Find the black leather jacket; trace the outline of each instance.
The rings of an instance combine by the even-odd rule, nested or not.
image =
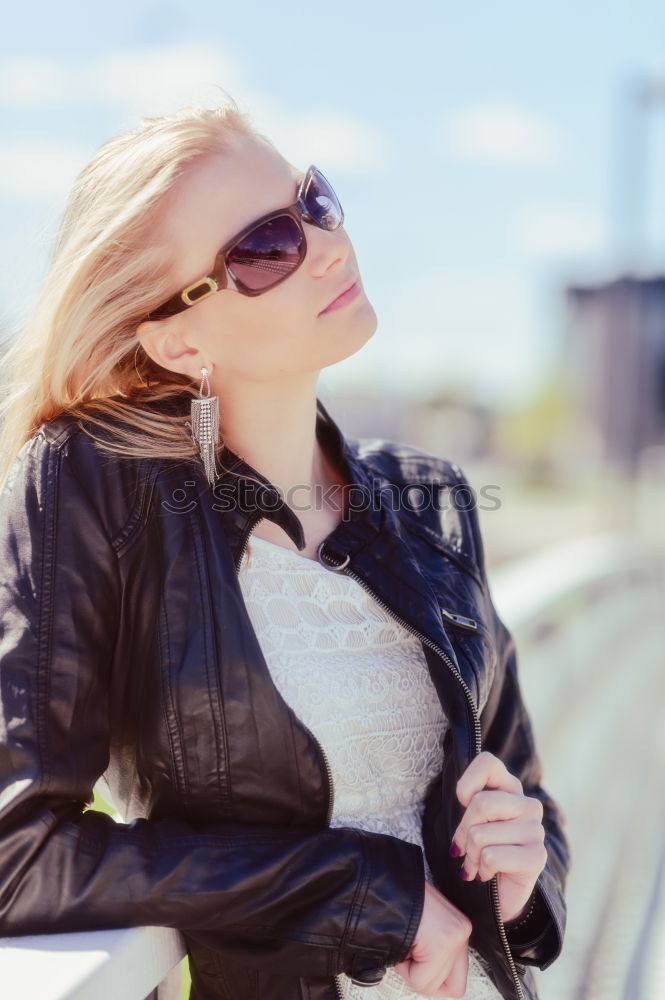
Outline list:
[[[425,895],[421,847],[390,836],[328,826],[333,793],[322,747],[276,691],[244,605],[236,572],[250,532],[262,516],[280,524],[299,548],[305,547],[302,526],[293,509],[267,480],[225,447],[223,473],[212,491],[197,461],[120,458],[100,452],[82,422],[65,415],[44,423],[19,452],[0,502],[0,936],[154,925],[180,928],[189,950],[193,1000],[338,1000],[341,971],[366,984],[379,981],[388,965],[404,960],[416,936]],[[541,785],[541,767],[520,691],[514,642],[491,602],[475,503],[462,470],[454,463],[388,440],[346,439],[321,402],[317,403],[317,437],[350,475],[349,510],[319,550],[322,563],[350,574],[421,640],[436,690],[449,719],[441,774],[429,787],[423,819],[425,852],[439,889],[473,921],[472,943],[485,957],[504,998],[537,997],[533,965],[545,970],[561,952],[566,916],[564,885],[570,859],[560,809]],[[464,810],[455,796],[456,781],[481,747],[497,755],[543,805],[548,862],[538,879],[532,916],[519,927],[500,920],[496,881],[465,883],[447,849]],[[90,808],[93,787],[101,775],[124,823]]]

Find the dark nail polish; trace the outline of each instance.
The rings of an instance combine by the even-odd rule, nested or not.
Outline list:
[[[461,851],[455,843],[452,843],[450,847],[449,852],[450,856],[455,857],[461,856]]]
[[[460,877],[465,880],[469,879],[468,878],[468,875],[464,868],[465,867],[462,867],[459,872]]]

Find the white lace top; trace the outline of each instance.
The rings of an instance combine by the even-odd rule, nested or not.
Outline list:
[[[431,779],[440,771],[447,720],[430,677],[420,641],[391,617],[357,581],[283,546],[252,535],[239,568],[240,585],[249,614],[274,682],[285,700],[321,743],[332,773],[334,800],[331,826],[347,826],[389,834],[423,847],[421,829],[424,794]],[[389,966],[382,981],[375,986],[357,986],[344,973],[337,978],[344,1000],[415,1000],[423,995],[414,993],[394,968]],[[500,1000],[501,996],[489,975],[483,958],[470,946],[466,1000]],[[433,879],[424,857],[426,878]]]

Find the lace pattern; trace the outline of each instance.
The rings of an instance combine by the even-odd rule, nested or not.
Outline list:
[[[397,837],[422,847],[421,820],[428,783],[440,772],[447,721],[429,674],[420,640],[389,615],[358,582],[288,548],[252,535],[239,568],[239,581],[247,609],[273,679],[282,696],[319,740],[330,765],[334,790],[331,826],[350,826]],[[356,986],[346,974],[337,977],[344,1000],[420,1000],[391,966],[377,986]],[[466,1000],[496,1000],[501,997],[489,975],[484,959],[470,946]],[[432,881],[431,871],[424,857],[426,877]]]

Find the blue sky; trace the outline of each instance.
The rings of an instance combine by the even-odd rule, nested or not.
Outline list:
[[[0,313],[15,323],[28,307],[43,273],[55,226],[75,174],[106,139],[146,116],[195,100],[215,100],[214,84],[228,90],[291,161],[303,169],[312,161],[322,168],[340,195],[366,290],[380,319],[377,332],[360,353],[323,372],[326,386],[356,385],[381,378],[384,386],[413,395],[461,388],[477,398],[509,406],[535,392],[556,356],[564,318],[560,293],[562,282],[615,274],[617,244],[617,117],[629,78],[665,79],[665,4],[656,0],[615,3],[449,2],[295,4],[140,2],[13,5],[0,38]],[[665,256],[665,152],[665,99],[647,119],[650,148],[645,198],[644,261],[653,271]]]

